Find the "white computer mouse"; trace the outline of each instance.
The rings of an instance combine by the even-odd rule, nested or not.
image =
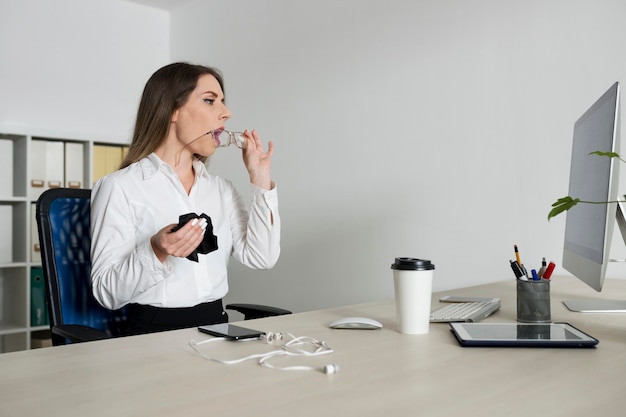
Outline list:
[[[342,318],[329,323],[329,327],[335,329],[363,329],[370,330],[379,329],[383,327],[382,323],[370,318],[362,317],[348,317]]]

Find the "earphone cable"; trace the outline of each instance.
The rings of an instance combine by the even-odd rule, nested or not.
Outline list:
[[[198,342],[192,338],[189,342],[189,344],[195,352],[205,359],[228,365],[241,363],[253,359],[258,359],[259,365],[273,369],[284,370],[313,370],[318,369],[312,366],[296,365],[292,366],[278,367],[269,363],[270,359],[280,356],[316,356],[329,354],[335,351],[324,341],[320,341],[307,336],[296,337],[288,332],[285,334],[292,339],[277,346],[280,348],[268,352],[249,355],[241,358],[230,360],[225,360],[211,357],[202,352],[199,348],[200,344],[211,343],[228,340],[220,337],[208,339]],[[285,337],[282,333],[270,333],[261,338],[266,344],[274,345]],[[315,348],[312,350],[306,350],[300,346],[309,346]],[[324,368],[324,373],[328,373],[326,369],[328,365]],[[260,340],[258,339],[247,339],[250,340]]]

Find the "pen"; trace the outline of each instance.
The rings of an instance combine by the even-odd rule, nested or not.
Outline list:
[[[522,270],[522,269],[519,264],[515,261],[511,260],[510,263],[512,269],[516,277],[516,279],[522,279],[523,276],[525,280],[525,275]]]
[[[551,261],[548,265],[544,274],[543,273],[543,278],[547,280],[548,278],[549,280],[555,268],[555,263]]]
[[[520,267],[523,273],[527,278],[529,277],[527,269],[526,269],[521,261],[521,259],[517,245],[514,245],[514,249],[517,263]]]
[[[545,272],[546,268],[546,260],[544,256],[542,259],[542,265],[538,273],[539,278],[542,278]]]
[[[533,280],[534,281],[539,281],[539,279],[540,279],[538,274],[536,270],[534,269],[532,269],[531,272]]]
[[[521,265],[521,268],[526,278],[530,278],[530,276],[527,269],[524,265]]]

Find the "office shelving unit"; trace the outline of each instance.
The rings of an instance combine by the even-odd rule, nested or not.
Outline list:
[[[94,176],[94,146],[104,145],[121,148],[126,144],[107,142],[100,143],[87,139],[66,138],[53,135],[41,136],[0,131],[0,353],[29,349],[37,345],[36,341],[49,338],[49,325],[31,325],[31,269],[41,267],[41,261],[33,250],[38,241],[34,213],[37,197],[30,188],[36,182],[31,176],[31,165],[40,161],[33,156],[35,141],[47,141],[72,145],[74,149],[82,149],[82,177],[81,188],[91,188]]]

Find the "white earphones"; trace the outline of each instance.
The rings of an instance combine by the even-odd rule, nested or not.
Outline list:
[[[283,333],[280,332],[276,333],[270,332],[268,332],[260,337],[263,339],[269,344],[273,343],[273,342],[282,340],[284,337]]]
[[[236,364],[251,359],[259,359],[259,365],[270,368],[280,370],[318,370],[328,375],[334,374],[340,371],[338,364],[328,364],[321,368],[310,366],[292,366],[278,367],[273,365],[268,361],[272,358],[279,356],[317,356],[332,353],[333,349],[324,341],[320,341],[306,336],[296,337],[288,333],[287,335],[291,340],[278,345],[279,349],[265,353],[254,354],[239,359],[231,360],[224,360],[208,357],[199,350],[198,346],[205,343],[227,339],[223,338],[214,338],[198,342],[193,339],[189,341],[190,346],[201,356],[210,360],[225,364]],[[284,339],[285,335],[282,333],[276,333],[268,332],[260,338],[267,344],[273,344]]]
[[[323,372],[326,374],[334,374],[338,372],[339,372],[340,367],[336,364],[328,364],[323,368]]]

